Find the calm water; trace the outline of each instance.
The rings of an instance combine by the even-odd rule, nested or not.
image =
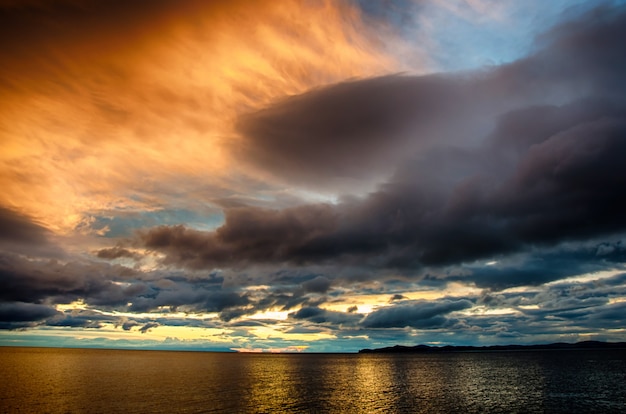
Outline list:
[[[0,413],[47,413],[248,412],[271,413],[317,412],[462,413],[516,412],[525,413],[626,412],[626,351],[571,351],[466,353],[423,355],[293,354],[289,355],[103,350],[23,348],[0,348]]]

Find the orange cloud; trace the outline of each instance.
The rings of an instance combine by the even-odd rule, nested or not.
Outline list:
[[[23,7],[5,4],[0,46],[4,50],[0,72],[0,111],[3,119],[0,131],[0,203],[36,217],[49,228],[61,233],[90,228],[90,214],[111,210],[145,210],[185,203],[180,196],[192,194],[199,206],[221,196],[247,190],[237,177],[247,170],[228,154],[225,144],[237,138],[232,123],[238,114],[263,107],[276,99],[349,78],[373,76],[397,69],[394,59],[381,53],[385,42],[366,26],[358,9],[348,3],[325,1],[238,2],[162,1],[113,2],[103,1],[69,1],[39,5],[35,1]]]

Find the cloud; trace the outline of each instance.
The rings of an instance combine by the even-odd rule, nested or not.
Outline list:
[[[306,306],[308,307],[303,307],[297,311],[289,314],[289,317],[298,320],[303,320],[320,325],[329,325],[337,328],[340,326],[354,326],[360,318],[360,315],[348,312],[348,313],[341,312],[324,309],[314,306]]]
[[[228,5],[202,1],[112,2],[85,0],[0,5],[0,109],[9,121],[0,130],[0,285],[0,325],[6,329],[54,326],[53,332],[91,328],[133,337],[137,332],[156,337],[187,327],[202,328],[203,341],[228,341],[235,349],[255,342],[277,348],[304,340],[320,344],[398,341],[470,342],[573,338],[589,332],[614,339],[623,321],[626,222],[620,208],[624,204],[626,137],[625,65],[621,42],[626,36],[626,12],[623,6],[601,6],[537,39],[533,53],[514,61],[465,72],[419,75],[441,54],[402,74],[400,61],[419,61],[424,47],[432,52],[446,39],[415,38],[420,45],[414,57],[391,56],[406,46],[394,41],[410,35],[412,23],[425,23],[422,14],[444,9],[468,24],[507,25],[511,3],[491,9],[479,2],[463,5],[412,3],[406,15],[396,9],[354,2],[233,2]]]
[[[549,245],[618,233],[626,228],[619,206],[624,203],[621,189],[625,183],[621,155],[626,153],[626,102],[613,92],[625,83],[621,49],[626,13],[599,9],[585,16],[585,24],[555,29],[545,47],[532,56],[489,71],[450,78],[399,76],[345,83],[305,94],[243,118],[241,127],[251,148],[250,156],[286,177],[312,176],[322,183],[338,174],[343,165],[362,168],[386,148],[402,143],[394,138],[419,143],[431,140],[431,144],[413,152],[409,143],[397,146],[407,154],[397,155],[395,173],[374,191],[362,196],[341,198],[335,204],[312,204],[279,210],[251,207],[225,208],[225,223],[214,232],[201,232],[181,227],[160,227],[140,233],[141,245],[167,255],[163,263],[192,268],[231,266],[259,263],[288,263],[296,265],[333,262],[387,268],[415,269],[424,266],[457,264],[491,256],[525,251],[536,245]],[[394,136],[395,127],[402,129],[420,112],[424,112],[424,122],[418,116],[416,131],[422,131],[419,123],[433,122],[447,131],[439,140],[415,134]],[[470,116],[458,116],[457,109],[469,106],[475,100]],[[380,124],[365,128],[373,134],[362,132],[363,119]],[[484,119],[475,120],[480,111],[493,121],[490,129]],[[333,101],[348,103],[343,111],[333,109]],[[603,40],[599,49],[593,46],[597,40]]]
[[[47,320],[44,325],[59,327],[84,328],[99,329],[103,327],[103,323],[117,323],[118,319],[117,317],[103,314],[99,312],[90,310],[72,310],[63,314],[59,314],[56,316]]]
[[[454,280],[474,283],[477,287],[498,290],[516,286],[536,286],[573,276],[584,274],[590,274],[604,270],[610,270],[622,268],[626,262],[621,242],[613,243],[575,243],[550,249],[545,247],[536,248],[526,252],[522,255],[514,255],[507,258],[503,258],[498,262],[487,266],[479,262],[474,264],[462,266],[450,272],[445,278],[450,281]],[[611,252],[599,257],[597,252],[605,246],[614,246]]]
[[[22,302],[4,302],[0,303],[0,329],[13,329],[29,327],[45,319],[58,314],[56,310],[46,305]]]
[[[129,298],[145,290],[147,286],[142,282],[124,284],[115,282],[124,281],[133,274],[132,270],[123,267],[104,264],[73,262],[64,263],[54,260],[28,260],[16,255],[4,254],[0,256],[0,281],[4,287],[0,293],[0,299],[6,301],[18,301],[39,303],[45,300],[54,303],[69,303],[84,298],[94,305],[107,306],[118,306],[126,303]]]
[[[241,116],[238,122],[238,129],[246,141],[234,150],[240,157],[259,166],[263,171],[269,171],[290,181],[317,186],[326,186],[342,179],[374,177],[382,172],[387,172],[407,152],[424,146],[435,138],[426,134],[420,135],[410,129],[427,130],[427,125],[440,124],[448,112],[461,112],[462,106],[461,97],[456,83],[441,76],[408,77],[404,76],[386,76],[381,77],[340,83],[292,97],[268,108]]]
[[[133,320],[131,320],[123,322],[122,327],[123,330],[128,331],[132,329],[135,326],[139,325],[138,322],[137,322]]]
[[[623,167],[620,161],[620,154],[626,153],[626,121],[623,111],[621,119],[604,118],[563,131],[532,147],[520,161],[510,180],[505,184],[501,196],[501,208],[507,210],[514,221],[510,227],[525,240],[543,242],[570,237],[579,238],[623,229],[626,223],[616,206],[625,201],[621,194],[614,191],[625,184]]]
[[[326,293],[329,289],[331,285],[331,281],[327,277],[323,276],[318,276],[301,284],[305,292],[318,293]]]
[[[403,302],[376,310],[365,317],[360,324],[367,328],[402,328],[408,326],[421,329],[431,329],[444,327],[452,321],[445,316],[451,312],[463,310],[473,306],[472,301],[464,300],[442,300],[435,302]]]
[[[55,243],[54,234],[31,217],[16,210],[10,209],[0,205],[0,250],[4,252],[10,252],[35,257],[55,257],[59,258],[65,256],[62,248]]]
[[[247,295],[232,291],[217,289],[207,289],[198,284],[179,283],[175,288],[160,291],[156,291],[151,295],[137,295],[128,299],[133,302],[128,309],[133,312],[148,312],[156,309],[160,307],[169,307],[172,309],[184,310],[188,312],[223,312],[233,308],[246,307],[250,302]],[[224,319],[228,319],[224,315]]]
[[[96,252],[97,257],[105,259],[109,259],[128,258],[135,259],[140,257],[139,255],[127,249],[117,246],[116,247],[108,248],[101,249]]]
[[[44,227],[36,224],[28,217],[18,212],[0,206],[0,229],[3,229],[0,233],[0,239],[14,243],[19,243],[35,245],[48,243],[47,236],[50,232]]]
[[[400,294],[395,294],[389,299],[389,303],[393,302],[394,301],[404,300],[407,299],[406,297]]]
[[[298,260],[300,255],[303,260],[316,255],[315,247],[311,245],[316,239],[336,226],[333,209],[326,205],[308,205],[279,211],[250,207],[233,208],[225,211],[225,225],[212,232],[206,232],[189,229],[182,226],[162,226],[139,232],[139,240],[145,248],[168,253],[163,263],[187,266],[193,268],[201,268],[239,263],[243,265],[247,262],[276,262]]]
[[[150,331],[150,330],[159,326],[160,326],[160,324],[156,322],[149,322],[145,324],[138,330],[142,333],[145,333]]]
[[[238,140],[233,121],[241,113],[259,109],[273,100],[346,79],[378,75],[396,66],[393,57],[381,54],[382,36],[374,19],[365,26],[359,8],[349,2],[315,1],[311,2],[287,1],[279,5],[271,1],[217,3],[193,0],[125,1],[79,0],[16,5],[0,9],[0,80],[0,109],[9,122],[0,133],[3,146],[0,202],[35,216],[47,227],[59,233],[96,231],[94,217],[181,207],[196,211],[219,199],[248,196],[266,181],[262,174],[251,175],[248,167],[232,158],[230,142]],[[195,192],[201,200],[185,200],[179,195]]]

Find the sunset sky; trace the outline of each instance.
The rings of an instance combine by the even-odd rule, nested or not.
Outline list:
[[[335,352],[402,344],[461,345],[523,344],[587,340],[626,341],[626,1],[573,0],[334,0],[228,1],[0,0],[0,345]]]

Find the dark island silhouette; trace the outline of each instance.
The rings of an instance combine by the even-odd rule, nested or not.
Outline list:
[[[443,346],[431,346],[425,345],[407,346],[397,345],[389,347],[359,350],[359,353],[435,353],[458,352],[498,351],[513,351],[536,350],[592,350],[615,349],[622,349],[626,351],[626,342],[583,341],[575,343],[566,343],[560,342],[556,343],[532,345],[502,345],[480,346],[453,346],[449,345]]]

